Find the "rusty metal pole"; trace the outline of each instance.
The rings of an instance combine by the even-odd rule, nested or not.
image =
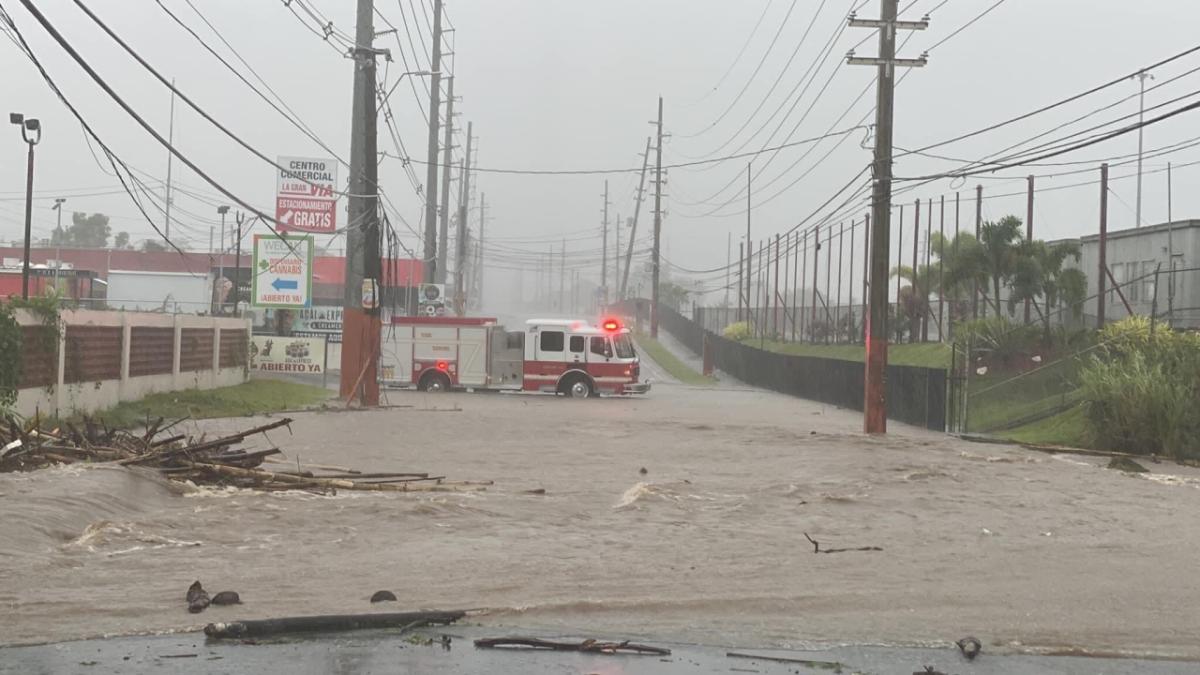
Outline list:
[[[776,340],[779,330],[779,279],[780,257],[780,236],[777,232],[775,239],[774,276],[774,291],[771,306],[773,307],[772,314],[772,338]]]
[[[897,251],[897,278],[896,305],[897,319],[899,319],[900,293],[901,279],[898,274],[899,270],[903,263],[903,219],[904,221],[903,212],[904,208],[901,204],[899,208],[897,220],[898,225],[897,230],[898,238]]]
[[[835,342],[841,343],[840,325],[842,296],[843,265],[844,253],[844,223],[839,224],[839,263],[838,268],[839,274],[837,288],[837,302],[834,313],[834,328]],[[851,224],[851,231],[853,231],[853,221]]]
[[[829,235],[826,239],[826,293],[823,298],[826,309],[826,322],[832,321],[832,317],[829,316],[829,282],[831,274],[833,270],[833,226],[829,226]],[[829,341],[829,331],[827,328],[826,333],[826,345]]]
[[[1097,329],[1102,329],[1105,324],[1105,307],[1107,302],[1105,285],[1107,268],[1106,261],[1107,231],[1108,186],[1109,166],[1106,162],[1100,166],[1101,175],[1100,184],[1101,189],[1100,204],[1100,214],[1099,253],[1098,286],[1099,292],[1097,298]]]
[[[939,298],[938,329],[939,341],[945,342],[946,335],[944,319],[945,292],[944,283],[944,272],[945,262],[944,258],[945,228],[945,194],[940,197],[940,237],[938,254],[939,256]]]
[[[817,312],[818,290],[818,275],[820,242],[819,240],[820,228],[819,224],[814,227],[814,250],[813,255],[814,267],[812,277],[812,303],[809,328],[810,334],[810,338],[815,343]]]
[[[982,221],[982,184],[976,186],[976,209],[975,238],[978,244],[980,236]],[[973,280],[973,298],[972,319],[979,319],[979,291],[978,279]],[[984,308],[986,314],[986,305]]]
[[[914,313],[910,320],[910,343],[918,342],[920,322],[917,284],[919,239],[919,230],[921,210],[921,204],[918,198],[915,205],[914,229],[913,238],[911,290]]]
[[[855,225],[852,218],[850,230],[850,266],[847,277],[847,290],[848,296],[847,311],[850,318],[849,324],[852,328],[856,323],[854,315],[853,288],[854,272],[855,233],[854,235]],[[848,330],[847,337],[849,342],[853,343],[855,338],[854,333]]]
[[[1029,175],[1027,179],[1028,184],[1027,193],[1026,243],[1032,244],[1033,239],[1034,207],[1034,185],[1035,179],[1034,175]],[[1024,302],[1024,322],[1027,326],[1031,320],[1031,300],[1027,297]]]
[[[808,244],[808,234],[807,230],[802,233],[802,245],[798,252],[801,267],[800,276],[801,280],[807,280],[807,257],[806,253]],[[804,338],[806,325],[804,318],[807,312],[802,311],[808,307],[802,303],[800,317],[800,338],[802,342]],[[800,290],[803,290],[801,286]]]
[[[931,233],[933,215],[932,206],[932,198],[927,201],[927,223],[925,245],[925,258],[926,284],[930,285],[932,281],[930,265]],[[922,305],[921,322],[921,337],[923,342],[928,342],[928,321],[930,313],[927,306],[931,288],[926,287],[924,291],[921,304]]]
[[[743,289],[745,266],[745,243],[739,243],[739,260],[738,283],[738,298],[737,321],[743,321],[744,297],[744,293]]]

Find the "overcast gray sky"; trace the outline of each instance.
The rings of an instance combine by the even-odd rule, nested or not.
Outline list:
[[[873,78],[873,69],[840,65],[848,48],[869,35],[867,29],[840,29],[851,6],[866,18],[878,13],[878,2],[857,0],[618,0],[586,2],[571,0],[448,1],[459,123],[475,122],[481,168],[574,169],[639,167],[659,94],[665,98],[665,164],[757,150],[873,121],[874,89],[852,104]],[[1008,0],[936,48],[932,47],[995,4],[995,0],[917,0],[901,3],[907,19],[931,12],[930,30],[912,36],[902,55],[914,57],[931,48],[929,67],[905,73],[896,95],[896,146],[912,149],[988,126],[1108,81],[1195,45],[1200,8],[1193,0]],[[348,157],[352,64],[278,1],[191,0],[221,34],[333,151]],[[496,244],[497,268],[567,238],[568,256],[596,261],[585,275],[598,276],[601,193],[609,180],[612,217],[632,215],[637,175],[527,176],[484,173],[476,181],[488,201],[488,235]],[[254,95],[152,2],[88,1],[88,5],[201,106],[267,155],[329,156]],[[10,40],[1,39],[2,110],[40,117],[46,133],[38,148],[34,237],[50,236],[53,198],[66,195],[68,211],[104,212],[138,241],[153,231],[90,150],[78,125]],[[798,146],[754,158],[754,239],[786,231],[844,187],[871,160],[866,129],[813,146]],[[700,270],[724,265],[729,231],[735,248],[745,228],[744,159],[670,170],[664,247],[672,263]],[[165,177],[166,153],[96,87],[15,0],[1,1],[66,95],[122,158],[160,181]],[[1023,176],[1093,168],[1087,173],[1039,179],[1039,189],[1096,180],[1094,158],[1127,157],[1138,149],[1132,134],[1050,161],[1084,163],[1011,169],[965,182],[938,181],[895,197],[898,204],[963,192],[963,223],[973,222],[973,185],[983,182],[986,194],[1022,193],[984,201],[984,218],[1025,212]],[[43,0],[36,4],[117,90],[165,135],[170,95],[67,0]],[[178,102],[175,139],[183,152],[237,194],[270,211],[275,172]],[[953,158],[977,159],[1104,106],[1113,108],[1043,138],[1045,142],[1137,111],[1136,85],[1132,80],[1059,109],[931,152]],[[386,67],[389,86],[405,68],[428,68],[428,0],[377,0],[378,12],[400,31],[377,38],[395,57]],[[1038,193],[1035,208],[1037,236],[1054,238],[1095,232],[1100,190],[1095,184]],[[178,193],[172,237],[206,251],[210,227],[217,224],[215,191],[176,162],[177,184],[201,197]],[[0,136],[0,239],[20,238],[24,187],[24,147],[15,126]],[[424,81],[417,79],[418,98],[404,81],[391,99],[396,127],[407,150],[424,160]],[[1146,160],[1144,222],[1162,222],[1166,216],[1165,162],[1184,164],[1200,160],[1200,148]],[[381,165],[384,190],[412,229],[420,230],[422,203],[396,159]],[[1113,168],[1110,228],[1134,225],[1135,184],[1132,163]],[[1175,171],[1174,216],[1188,218],[1200,206],[1200,164]],[[1200,111],[1146,129],[1147,152],[1192,138]],[[353,33],[354,1],[307,0],[342,32]],[[956,168],[952,160],[908,156],[897,159],[895,174],[910,176]],[[225,56],[233,58],[184,0],[160,0]],[[1197,90],[1200,72],[1147,93],[1149,107]],[[1156,71],[1151,87],[1200,65],[1199,53]],[[417,235],[396,223],[407,246],[418,247]],[[398,152],[381,124],[379,149]],[[857,52],[873,55],[878,41],[870,38]],[[649,204],[642,211],[641,233],[649,232]],[[867,204],[859,198],[852,217],[861,218]]]

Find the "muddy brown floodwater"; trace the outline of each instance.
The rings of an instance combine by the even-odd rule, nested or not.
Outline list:
[[[126,469],[73,467],[0,477],[0,641],[10,644],[192,628],[213,620],[408,608],[491,608],[484,621],[495,625],[585,629],[591,634],[796,648],[833,643],[940,644],[972,633],[990,650],[1063,649],[1200,657],[1193,629],[1200,621],[1195,566],[1200,554],[1200,476],[1171,464],[1150,464],[1152,473],[1134,477],[1105,469],[1096,462],[963,441],[896,425],[884,439],[863,437],[858,414],[792,398],[743,388],[699,389],[665,384],[645,398],[580,401],[518,395],[391,393],[389,402],[413,407],[366,412],[297,414],[292,432],[270,435],[294,459],[374,469],[426,471],[458,479],[494,479],[495,486],[480,494],[340,494],[336,496],[186,488]],[[213,591],[237,590],[245,604],[189,615],[183,592],[197,578]],[[814,554],[804,532],[828,548],[880,547],[884,550]],[[239,430],[256,422],[246,419],[207,421],[209,430]],[[373,606],[367,600],[376,589],[392,589],[400,602]]]

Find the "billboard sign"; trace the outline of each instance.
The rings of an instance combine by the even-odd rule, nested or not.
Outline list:
[[[253,239],[253,257],[254,273],[252,283],[252,304],[259,307],[292,308],[310,307],[312,295],[313,236],[309,235],[255,235]]]
[[[336,231],[337,181],[337,160],[317,158],[279,157],[276,162],[283,170],[277,170],[276,215],[278,229],[283,230],[331,234]]]
[[[250,358],[250,367],[251,371],[270,372],[284,372],[314,374],[321,374],[325,372],[326,365],[326,338],[307,337],[255,335],[251,337]]]

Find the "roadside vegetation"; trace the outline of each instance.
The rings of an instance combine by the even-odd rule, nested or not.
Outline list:
[[[659,342],[645,334],[637,334],[635,338],[639,349],[673,377],[684,384],[698,386],[709,386],[715,384],[716,379],[702,374],[693,369],[677,357]]]
[[[176,418],[189,416],[195,419],[244,416],[312,407],[330,398],[333,392],[319,387],[271,379],[255,379],[243,384],[207,390],[187,390],[154,394],[137,401],[123,402],[114,407],[89,415],[111,427],[127,428],[144,424],[147,418]]]

